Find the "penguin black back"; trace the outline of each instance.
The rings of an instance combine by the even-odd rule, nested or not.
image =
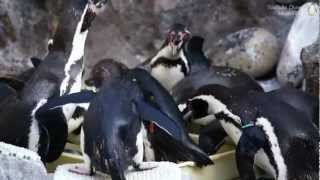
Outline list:
[[[317,97],[313,96],[301,91],[291,87],[285,87],[280,89],[272,91],[267,93],[268,96],[273,97],[290,105],[305,114],[307,118],[311,121],[318,127],[319,127],[319,101]]]

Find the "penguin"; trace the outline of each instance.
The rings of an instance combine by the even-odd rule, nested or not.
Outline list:
[[[210,65],[209,60],[204,54],[203,49],[204,39],[199,36],[195,36],[191,38],[191,39],[184,51],[183,50],[183,55],[190,65],[191,73],[186,77],[179,82],[172,88],[171,93],[177,103],[180,104],[185,101],[190,97],[201,87],[210,84],[217,84],[232,88],[235,87],[242,87],[243,91],[263,91],[260,85],[251,77],[245,73],[239,70],[232,68],[226,67],[222,67],[214,66]]]
[[[304,92],[292,87],[288,86],[279,89],[268,92],[267,95],[271,97],[275,98],[290,105],[302,113],[304,113],[308,120],[309,120],[314,123],[318,128],[319,126],[319,102],[318,97],[312,95]]]
[[[37,110],[51,98],[71,93],[80,91],[80,87],[83,62],[83,53],[85,41],[90,26],[97,12],[106,1],[104,0],[72,0],[70,1],[64,1],[59,25],[57,30],[53,39],[53,43],[47,55],[30,78],[25,84],[18,96],[11,96],[6,99],[6,103],[0,111],[0,141],[29,149],[39,154],[43,162],[50,162],[56,160],[61,154],[65,145],[68,129],[66,120],[70,118],[75,108],[71,105],[68,107],[63,107],[45,112],[36,116]]]
[[[154,57],[150,58],[140,65],[142,67],[149,70],[152,76],[158,80],[167,90],[171,90],[172,87],[178,82],[190,73],[189,65],[185,58],[180,56],[181,51],[184,45],[189,38],[191,33],[187,29],[184,25],[176,23],[172,25],[166,36],[166,38],[162,46],[158,51]]]
[[[110,174],[113,180],[125,180],[125,172],[132,168],[136,170],[144,170],[142,165],[146,148],[147,134],[145,123],[153,123],[158,127],[160,131],[166,134],[169,139],[175,143],[171,144],[170,148],[180,150],[174,153],[179,153],[187,159],[195,161],[199,165],[205,165],[212,164],[212,162],[205,153],[198,148],[190,139],[181,123],[182,121],[179,111],[170,95],[149,73],[142,69],[130,69],[123,76],[112,78],[111,80],[104,82],[99,92],[92,96],[89,108],[85,115],[83,126],[82,145],[84,158],[89,170],[89,174],[97,173]],[[65,98],[71,99],[71,103],[79,102],[77,98],[78,94],[72,94],[59,98],[56,102],[51,101],[41,107],[47,109],[52,109],[53,105],[60,106],[59,99],[64,103],[69,102]],[[88,96],[86,91],[85,97],[80,97],[84,103],[88,101]]]
[[[251,92],[246,95],[238,96],[236,90],[217,85],[209,85],[199,89],[196,95],[187,102],[188,110],[195,119],[204,117],[208,115],[214,115],[216,119],[221,125],[237,146],[236,151],[236,160],[239,173],[241,179],[248,180],[256,179],[253,169],[253,165],[257,165],[278,180],[303,179],[318,179],[319,155],[319,135],[318,128],[311,122],[307,120],[304,115],[288,104],[266,95],[260,92]]]
[[[103,83],[117,77],[121,77],[128,69],[128,67],[122,63],[118,62],[113,59],[106,58],[101,60],[93,66],[86,80],[84,80],[83,89],[98,92],[100,88],[101,88]],[[68,141],[72,143],[79,144],[80,142],[80,134],[84,116],[85,111],[89,108],[89,103],[85,103],[87,104],[81,106],[77,106],[75,111],[68,123],[68,135],[69,133]]]

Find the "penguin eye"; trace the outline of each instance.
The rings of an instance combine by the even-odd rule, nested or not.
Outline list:
[[[105,3],[101,1],[97,3],[94,5],[98,8],[101,8],[104,4]]]

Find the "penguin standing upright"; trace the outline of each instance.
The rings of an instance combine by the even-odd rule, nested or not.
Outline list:
[[[183,24],[173,24],[167,34],[167,36],[162,46],[155,56],[146,61],[141,65],[148,69],[152,76],[158,80],[167,90],[171,90],[172,87],[178,82],[190,73],[189,65],[185,58],[180,56],[181,51],[185,43],[189,39],[190,33]]]
[[[210,114],[215,116],[226,132],[237,145],[236,155],[237,165],[241,179],[246,180],[251,180],[256,179],[253,169],[253,164],[257,165],[269,173],[278,180],[306,180],[304,179],[313,180],[318,179],[319,155],[319,133],[317,128],[312,122],[308,121],[304,115],[291,106],[283,102],[269,96],[263,93],[251,92],[246,95],[237,96],[237,91],[216,85],[210,85],[199,89],[198,93],[187,103],[188,109],[194,118],[202,118]]]
[[[89,72],[89,77],[85,80],[83,85],[85,90],[91,90],[97,93],[102,86],[102,84],[107,82],[108,81],[117,77],[121,77],[128,69],[125,65],[112,59],[103,59],[94,65],[90,73]],[[79,106],[78,105],[75,111],[75,112],[70,120],[69,119],[68,126],[68,134],[69,132],[68,141],[70,142],[78,144],[80,143],[80,132],[83,121],[85,111],[89,108],[89,103],[85,103],[85,105]]]
[[[259,84],[255,80],[245,73],[239,70],[232,68],[227,67],[223,67],[211,66],[208,59],[204,54],[203,49],[204,39],[199,36],[193,36],[186,44],[186,48],[183,49],[181,56],[185,57],[186,61],[190,64],[191,73],[186,77],[176,84],[171,91],[171,93],[178,104],[184,102],[194,94],[200,87],[211,84],[217,84],[232,88],[236,87],[240,87],[244,91],[263,91]]]
[[[43,161],[52,161],[58,158],[64,149],[67,133],[67,124],[66,119],[70,118],[74,110],[74,106],[65,106],[40,115],[35,117],[37,110],[49,99],[53,97],[74,92],[80,91],[81,78],[83,66],[83,54],[85,42],[89,28],[98,10],[105,4],[106,0],[71,0],[69,1],[64,1],[58,28],[53,39],[53,43],[49,52],[32,76],[26,83],[21,93],[17,96],[11,96],[7,104],[0,112],[0,141],[15,145],[24,147],[39,153]]]
[[[90,101],[89,109],[85,114],[83,129],[83,153],[85,161],[90,166],[90,175],[94,172],[100,172],[110,174],[113,180],[124,180],[125,176],[124,172],[130,167],[140,170],[144,157],[147,138],[147,134],[144,123],[148,123],[153,122],[160,130],[168,135],[175,143],[170,146],[172,150],[176,149],[177,153],[183,154],[186,159],[195,161],[199,165],[206,165],[213,162],[191,141],[181,123],[181,115],[179,118],[179,111],[170,95],[162,86],[145,71],[141,69],[133,69],[128,71],[120,77],[116,77],[104,82],[98,93],[90,100],[87,91],[84,96],[81,93],[68,95],[59,98],[54,102],[50,101],[41,108],[51,109],[52,107],[60,105],[59,100],[65,103],[76,103],[80,98],[84,99],[83,102]]]

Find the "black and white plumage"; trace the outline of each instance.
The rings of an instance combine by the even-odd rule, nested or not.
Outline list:
[[[95,171],[110,174],[113,179],[125,179],[124,173],[130,166],[140,170],[140,165],[147,154],[144,149],[147,148],[148,140],[145,124],[154,123],[158,130],[166,134],[165,137],[171,140],[176,144],[171,144],[170,149],[177,154],[181,154],[188,160],[193,160],[199,165],[206,165],[212,163],[210,159],[191,141],[181,123],[182,118],[173,100],[165,89],[145,71],[141,69],[133,69],[128,71],[120,77],[116,77],[105,82],[99,91],[90,102],[90,106],[85,115],[83,127],[82,143],[84,158],[91,170],[91,173]],[[58,98],[58,101],[52,101],[43,106],[47,108],[60,103],[64,104],[70,100],[74,104],[79,99],[84,99],[83,102],[88,101],[88,96],[86,92],[84,96],[80,94],[73,94]],[[165,138],[161,141],[167,142]],[[174,150],[177,148],[183,151]]]
[[[171,93],[174,98],[178,104],[184,102],[194,94],[197,90],[203,86],[211,84],[216,84],[231,88],[240,87],[245,91],[263,91],[260,85],[251,77],[247,74],[239,70],[233,68],[225,67],[219,67],[210,65],[209,60],[206,56],[203,51],[203,47],[204,39],[198,36],[194,36],[185,44],[187,44],[186,48],[183,53],[186,60],[190,65],[191,70],[190,74],[179,82],[172,88]]]
[[[150,74],[155,78],[168,90],[169,90],[178,82],[190,73],[190,68],[188,63],[185,58],[180,54],[183,54],[182,50],[186,42],[189,38],[190,33],[183,24],[173,24],[167,34],[167,36],[162,46],[155,56],[146,61],[142,64],[145,68],[149,70]]]
[[[319,133],[317,128],[314,124],[307,120],[304,115],[291,106],[274,98],[268,96],[262,93],[255,92],[251,92],[246,95],[237,96],[235,91],[221,86],[211,85],[201,88],[197,95],[188,102],[188,108],[196,118],[203,118],[203,114],[199,115],[198,111],[203,111],[203,109],[199,109],[199,104],[209,107],[206,110],[208,114],[214,115],[226,132],[233,140],[237,145],[236,158],[239,172],[242,179],[255,179],[255,175],[253,169],[254,164],[262,168],[278,180],[297,179],[318,179],[319,137]]]
[[[72,92],[80,91],[79,84],[81,81],[84,45],[90,24],[95,15],[96,5],[106,1],[70,0],[72,1],[64,1],[60,17],[59,26],[53,39],[53,43],[50,47],[50,51],[26,83],[21,92],[16,96],[11,96],[5,100],[6,104],[0,111],[0,141],[27,148],[40,154],[43,161],[49,162],[58,158],[62,152],[66,141],[67,131],[67,124],[66,120],[72,115],[73,107],[64,107],[43,113],[36,116],[37,111],[48,99]]]

